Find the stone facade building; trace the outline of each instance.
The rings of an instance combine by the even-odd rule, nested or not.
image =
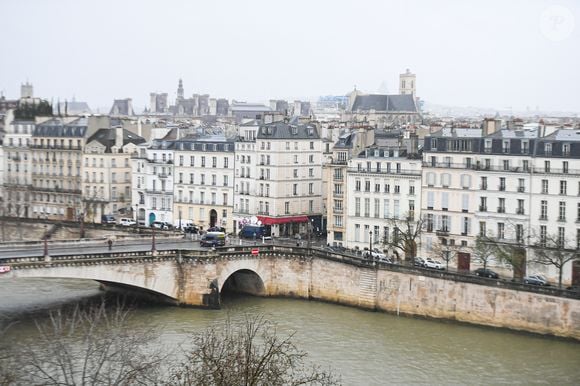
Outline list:
[[[131,156],[137,154],[137,145],[144,143],[145,139],[121,127],[121,126],[100,129],[89,138],[85,147],[83,157],[83,179],[82,186],[85,221],[100,223],[102,216],[106,214],[132,216],[131,195]]]
[[[174,223],[179,226],[179,220],[189,220],[205,229],[216,226],[224,227],[228,233],[234,230],[233,216],[234,184],[234,153],[235,147],[234,140],[218,135],[214,136],[188,137],[176,140],[172,144],[175,162],[174,189]]]

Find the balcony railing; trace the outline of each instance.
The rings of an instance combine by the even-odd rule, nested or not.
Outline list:
[[[487,210],[487,206],[484,206],[480,205],[479,207],[479,211],[482,212],[486,212]]]
[[[525,192],[525,187],[521,186],[518,187],[518,192],[522,193]]]
[[[449,234],[449,230],[445,228],[441,229],[435,231],[437,232],[435,232],[437,236],[448,236]]]
[[[388,175],[421,175],[421,170],[401,169],[390,170],[386,169],[378,169],[352,168],[348,168],[349,173],[363,173],[367,174]]]
[[[339,192],[333,191],[333,196],[336,197],[344,197],[344,193],[343,192]]]
[[[505,207],[498,207],[497,209],[497,213],[505,213]]]
[[[524,209],[525,208],[517,208],[516,213],[516,214],[520,215],[524,215],[525,214]]]

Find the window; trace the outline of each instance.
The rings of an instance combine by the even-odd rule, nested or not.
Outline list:
[[[552,155],[552,144],[550,143],[545,143],[544,146],[545,155],[549,156]]]
[[[469,212],[469,194],[462,194],[462,212],[466,213]]]
[[[355,242],[360,242],[360,224],[355,224]]]
[[[541,207],[540,220],[547,220],[547,202],[546,200],[542,200],[541,203]]]
[[[285,203],[285,214],[289,214],[290,213],[289,206],[290,204],[287,200]]]
[[[487,190],[487,185],[488,187],[487,181],[487,177],[481,177],[480,191],[481,190]]]
[[[374,201],[374,216],[375,218],[379,218],[380,216],[380,200],[379,198],[375,198]]]
[[[394,200],[394,218],[397,219],[398,219],[400,215],[399,208],[399,200]]]
[[[202,156],[201,159],[201,167],[205,167],[205,156]]]
[[[516,224],[516,241],[521,243],[522,241],[523,243],[523,232],[524,232],[522,224]]]
[[[566,143],[562,144],[562,155],[565,156],[569,156],[570,154],[570,144]]]
[[[505,213],[505,198],[498,198],[498,207],[497,212],[500,213]]]
[[[529,170],[529,161],[527,160],[523,160],[522,163],[522,167],[523,171],[528,172]]]
[[[517,200],[518,204],[517,208],[516,213],[522,215],[524,214],[524,201],[523,199],[519,199]]]
[[[224,166],[222,167],[227,168],[229,167],[229,158],[225,157],[224,158]]]
[[[309,163],[314,163],[314,155],[309,155]]]
[[[365,180],[365,192],[370,192],[370,182],[369,180]]]
[[[298,155],[294,155],[294,163],[297,164],[298,162]]]
[[[500,177],[500,183],[498,189],[500,191],[505,191],[506,189],[506,181],[505,177]]]
[[[314,202],[313,200],[309,200],[309,209],[308,209],[311,214],[314,210]],[[268,208],[268,204],[266,201],[266,208]]]
[[[434,192],[430,191],[431,192],[427,192],[427,209],[429,210],[433,210],[434,204]]]
[[[443,211],[447,211],[449,207],[449,193],[447,192],[442,192],[441,195],[441,207]]]
[[[312,194],[310,195],[314,194],[313,189],[313,183],[309,183],[309,194]]]
[[[314,177],[314,170],[313,168],[309,168],[309,177]]]
[[[428,213],[430,214],[427,214],[427,225],[426,223],[427,228],[427,232],[432,232],[434,227],[434,216],[432,213]]]
[[[480,212],[484,212],[487,211],[487,197],[480,197],[480,203],[479,210]]]
[[[549,190],[548,184],[548,180],[543,179],[541,185],[542,183],[541,193],[544,194],[548,194],[548,188]]]
[[[566,221],[566,204],[564,201],[560,201],[559,204],[559,212],[558,221]]]
[[[486,222],[484,221],[480,221],[479,224],[479,234],[481,237],[485,237],[486,235]]]
[[[497,223],[497,238],[500,239],[504,239],[505,237],[505,227],[504,223]]]
[[[390,214],[389,212],[390,208],[390,200],[388,199],[384,199],[383,204],[383,216],[385,219],[389,218]]]
[[[355,200],[355,216],[358,217],[360,216],[360,197],[356,197]]]
[[[566,195],[567,193],[567,181],[563,180],[561,180],[560,183],[560,195]]]
[[[525,180],[523,178],[519,178],[521,179],[518,179],[518,192],[521,192],[519,193],[525,192]]]
[[[195,162],[194,163],[195,158],[194,156],[190,156],[190,166],[194,166]]]
[[[415,207],[415,205],[414,200],[409,200],[409,210],[408,217],[410,221],[414,221]]]
[[[364,201],[364,217],[370,217],[370,200],[369,198],[365,198]]]
[[[528,140],[522,140],[521,143],[521,153],[523,154],[527,154],[529,151],[529,144]]]
[[[359,191],[360,193],[361,189],[361,181],[357,179],[355,182],[355,191]]]
[[[510,151],[510,140],[508,139],[502,141],[502,152],[505,153],[509,153]]]
[[[384,192],[386,193],[390,193],[390,184],[384,184]],[[579,196],[580,194],[580,183],[579,185]]]
[[[294,196],[298,195],[298,184],[293,184],[293,194]]]
[[[462,226],[462,234],[463,236],[467,236],[470,232],[470,218],[468,217],[463,217]]]
[[[503,170],[505,171],[509,171],[510,169],[510,164],[509,160],[503,160]]]
[[[541,225],[540,228],[540,245],[544,247],[546,246],[547,231],[547,227],[545,225]]]
[[[580,222],[580,203],[578,203],[577,206],[577,220],[575,221]]]
[[[400,192],[400,185],[396,184],[394,187],[394,192],[395,194],[399,194]]]
[[[564,248],[565,246],[565,228],[563,227],[558,227],[558,235],[557,246],[560,248]]]
[[[444,232],[449,232],[450,226],[449,216],[446,215],[442,215],[441,218],[441,226],[440,230]]]
[[[544,161],[544,166],[545,172],[548,172],[546,173],[550,172],[550,161]]]
[[[293,176],[294,178],[298,178],[298,169],[293,169]]]
[[[409,195],[414,195],[415,193],[415,186],[410,183],[409,188]]]

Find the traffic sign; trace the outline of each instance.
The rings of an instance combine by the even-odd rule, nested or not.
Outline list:
[[[253,255],[257,255],[259,254],[259,250],[258,248],[254,248],[251,250],[251,254]]]

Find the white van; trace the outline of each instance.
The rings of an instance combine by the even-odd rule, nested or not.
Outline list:
[[[194,226],[194,224],[193,220],[188,220],[182,219],[181,222],[178,220],[174,222],[174,226],[176,229],[180,229],[183,230]]]
[[[124,226],[132,226],[136,225],[136,223],[133,219],[129,218],[121,218],[119,221],[119,225]]]

